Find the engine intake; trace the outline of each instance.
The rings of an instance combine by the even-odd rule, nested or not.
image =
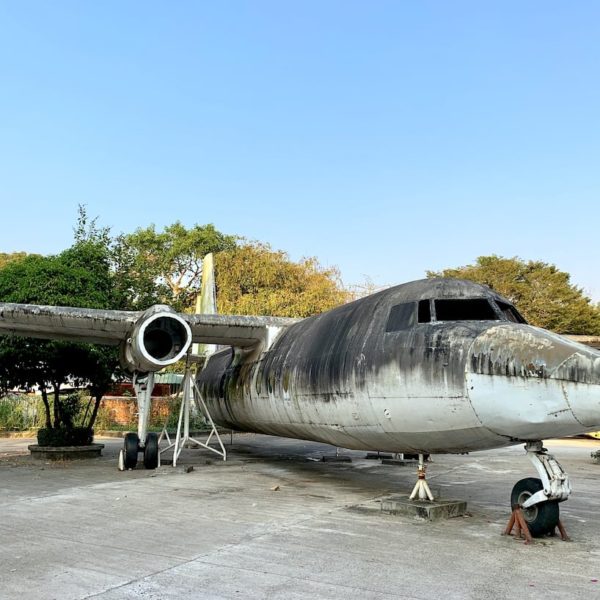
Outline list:
[[[184,357],[192,341],[191,329],[187,323],[168,306],[158,305],[151,308],[142,315],[134,327],[131,335],[127,340],[122,349],[122,360],[126,368],[132,371],[147,372],[156,371],[176,362]]]

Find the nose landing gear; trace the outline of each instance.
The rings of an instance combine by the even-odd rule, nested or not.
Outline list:
[[[513,488],[511,495],[511,507],[513,512],[505,533],[509,535],[515,525],[518,535],[522,529],[528,543],[531,537],[537,537],[554,534],[555,530],[559,529],[562,539],[568,539],[559,515],[559,503],[565,501],[571,493],[571,486],[567,475],[553,456],[548,454],[541,441],[527,443],[525,447],[528,456],[541,478],[526,478],[517,482]]]

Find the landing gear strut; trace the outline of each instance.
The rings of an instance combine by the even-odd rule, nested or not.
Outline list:
[[[157,433],[147,433],[147,429],[151,404],[151,396],[154,385],[154,372],[146,374],[134,373],[133,381],[138,407],[138,433],[127,433],[124,438],[124,444],[119,456],[119,470],[135,469],[138,459],[138,453],[143,453],[143,464],[146,469],[156,469],[159,464],[159,442]],[[143,445],[140,440],[144,440]]]
[[[528,442],[525,447],[528,456],[541,478],[526,478],[517,482],[513,488],[511,495],[511,508],[513,512],[511,519],[510,526],[505,533],[509,534],[515,522],[519,528],[526,527],[531,536],[536,537],[553,534],[558,527],[562,537],[566,539],[566,534],[560,521],[559,508],[559,503],[567,500],[571,492],[571,486],[567,475],[553,456],[548,454],[541,441],[537,442]]]

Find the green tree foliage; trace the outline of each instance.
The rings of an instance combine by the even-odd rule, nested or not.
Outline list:
[[[508,258],[492,255],[479,257],[474,264],[438,272],[428,272],[427,277],[451,277],[471,280],[488,286],[512,301],[531,324],[560,333],[600,335],[600,310],[584,295],[582,290],[571,283],[569,274],[559,270],[556,266],[540,261],[524,261],[516,257]]]
[[[257,243],[243,244],[234,250],[218,254],[215,259],[218,311],[224,314],[242,314],[296,317],[305,317],[320,313],[346,302],[350,299],[350,293],[343,289],[337,269],[321,267],[315,258],[304,259],[297,263],[291,261],[285,252],[274,251],[267,245]]]
[[[192,307],[201,285],[202,259],[208,253],[234,249],[236,245],[236,237],[220,233],[212,224],[204,225],[195,225],[188,229],[178,221],[158,232],[154,225],[138,229],[133,233],[119,236],[116,241],[114,253],[114,266],[116,274],[116,290],[123,308],[144,309],[156,303],[165,303],[179,310]]]
[[[113,308],[114,303],[108,231],[96,229],[94,222],[88,223],[85,211],[81,211],[73,246],[55,256],[44,257],[31,255],[10,263],[0,270],[0,301],[9,302],[94,308]],[[0,386],[6,389],[15,387],[27,389],[37,385],[42,392],[46,413],[46,427],[73,427],[66,405],[61,402],[60,388],[71,381],[78,385],[89,384],[91,394],[94,399],[94,408],[88,412],[87,426],[92,428],[102,396],[110,385],[118,364],[116,349],[83,344],[4,336],[0,340]],[[54,398],[51,410],[47,392],[48,388],[52,390]]]
[[[323,268],[314,257],[293,263],[286,253],[273,251],[266,245],[251,243],[238,246],[236,237],[223,234],[212,225],[198,225],[188,228],[177,222],[159,231],[153,226],[112,239],[107,228],[98,228],[95,221],[88,218],[84,207],[80,207],[73,246],[55,256],[28,255],[7,262],[0,270],[0,301],[96,308],[144,309],[157,302],[169,304],[178,310],[192,310],[201,285],[202,258],[211,251],[216,254],[219,311],[225,314],[258,314],[304,317],[319,313],[350,300],[352,295],[343,289],[337,269]],[[94,423],[101,399],[117,371],[117,354],[113,348],[83,344],[5,337],[0,339],[0,389],[41,387],[46,413],[47,428],[69,427],[74,424],[69,401],[60,396],[60,390],[69,382],[88,385],[95,403],[85,411],[90,427]],[[47,390],[52,391],[53,401],[49,399]]]

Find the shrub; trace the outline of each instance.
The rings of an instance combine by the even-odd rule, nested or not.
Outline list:
[[[65,446],[83,446],[92,444],[93,440],[93,429],[83,427],[65,428],[61,427],[59,428],[46,429],[48,428],[39,429],[37,434],[38,444],[42,446],[60,447]]]
[[[43,418],[44,412],[41,397],[26,395],[10,394],[0,399],[0,430],[15,431],[20,431],[37,428],[43,424]]]

